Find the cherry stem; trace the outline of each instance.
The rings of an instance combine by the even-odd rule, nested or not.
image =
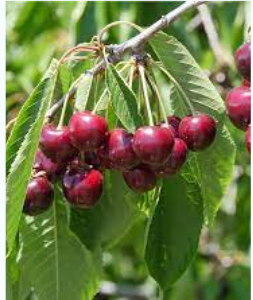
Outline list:
[[[103,91],[103,92],[99,99],[95,105],[92,111],[92,113],[94,113],[95,114],[99,106],[102,102],[104,99],[104,98],[106,95],[108,91],[107,88]]]
[[[151,108],[149,99],[148,95],[147,84],[145,76],[145,70],[143,66],[144,65],[139,65],[138,67],[141,79],[143,89],[143,93],[146,106],[148,115],[149,123],[150,126],[154,126],[154,122],[153,120]]]
[[[181,87],[172,75],[164,68],[155,62],[154,65],[158,67],[171,81],[181,94],[191,113],[193,116],[195,113],[195,112],[194,108],[189,99],[187,95],[186,95]]]
[[[132,65],[130,69],[129,78],[129,88],[132,89],[133,79],[135,70],[135,66]]]
[[[168,125],[167,115],[165,109],[164,104],[162,100],[162,98],[156,83],[154,78],[153,77],[153,81],[147,72],[146,73],[147,75],[147,79],[151,87],[156,95],[157,98],[160,106],[163,118],[166,125]]]
[[[122,25],[126,25],[130,26],[134,28],[140,32],[142,31],[142,28],[139,26],[131,22],[125,21],[117,21],[113,22],[107,25],[102,29],[97,38],[99,46],[100,45],[101,45],[103,35],[104,35],[106,31],[107,31],[111,28],[115,26]]]
[[[82,74],[77,80],[73,82],[69,90],[66,94],[64,100],[62,109],[61,114],[57,128],[57,129],[61,129],[63,125],[64,121],[64,119],[66,112],[68,102],[71,97],[71,93],[70,92],[73,88],[75,86],[79,83],[82,77],[86,75],[84,74]]]
[[[99,49],[98,47],[92,46],[76,45],[76,46],[69,49],[65,52],[61,58],[58,63],[58,67],[59,66],[63,63],[66,58],[74,52],[93,52],[93,53]]]

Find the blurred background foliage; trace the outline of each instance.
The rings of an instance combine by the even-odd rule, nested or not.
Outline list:
[[[118,20],[127,20],[142,26],[147,26],[180,4],[179,2],[133,2],[129,1],[115,2],[106,1],[90,2],[45,2],[7,2],[6,7],[6,114],[7,122],[15,117],[26,98],[31,92],[48,66],[52,57],[59,58],[66,49],[78,43],[88,41],[108,23]],[[164,300],[246,300],[250,298],[250,158],[245,149],[243,133],[227,123],[237,147],[237,155],[234,179],[228,192],[224,198],[214,226],[211,230],[204,229],[200,243],[199,252],[190,268],[172,289],[164,296]],[[209,3],[210,14],[218,35],[223,57],[220,61],[209,43],[199,10],[193,10],[187,13],[166,30],[169,34],[174,35],[188,48],[203,69],[207,71],[211,79],[224,98],[229,88],[239,85],[241,80],[236,71],[233,62],[233,52],[246,39],[250,18],[250,1],[240,2],[217,2]],[[147,276],[147,270],[143,259],[145,226],[141,220],[117,245],[104,254],[105,271],[101,294],[96,298],[101,299],[159,299],[157,287],[153,280]],[[105,43],[119,43],[136,34],[130,27],[120,26],[111,30],[105,37]]]

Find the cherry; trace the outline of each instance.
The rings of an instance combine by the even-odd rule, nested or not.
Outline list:
[[[82,208],[88,208],[94,205],[100,198],[102,194],[103,186],[103,177],[100,171],[93,169],[89,170],[67,170],[63,177],[62,183],[63,191],[68,202],[75,206]]]
[[[187,116],[183,118],[180,124],[179,129],[179,134],[180,138],[184,140],[190,150],[194,151],[198,151],[203,150],[210,146],[214,140],[216,133],[216,125],[214,120],[209,115],[205,114],[200,114],[193,116]]]
[[[175,139],[177,137],[179,137],[178,132],[179,127],[181,120],[180,118],[174,115],[172,115],[167,117],[168,125],[166,123],[162,123],[161,126],[162,127],[168,127],[169,124],[169,129],[171,130],[174,135]]]
[[[65,164],[62,164],[54,162],[46,156],[44,154],[41,150],[37,150],[34,166],[33,168],[37,171],[45,171],[46,175],[50,181],[55,181],[62,173],[65,169]]]
[[[172,151],[168,159],[163,166],[160,167],[155,170],[156,175],[163,177],[169,176],[178,173],[181,168],[186,160],[187,156],[187,146],[185,142],[182,139],[176,138],[175,141]]]
[[[105,142],[107,131],[107,124],[106,120],[102,117],[94,114],[90,112],[84,111],[86,112],[79,112],[73,115],[70,120],[69,124],[70,134],[71,140],[73,145],[81,151],[96,150],[102,146]]]
[[[249,87],[250,89],[251,85],[251,81],[247,80],[248,79],[243,79],[242,82],[242,86],[247,87]]]
[[[100,160],[100,168],[104,170],[107,169],[112,169],[114,167],[112,162],[111,161],[109,157],[109,154],[108,143],[106,142],[105,146],[99,149],[98,152],[98,156]]]
[[[141,193],[143,193],[153,189],[156,185],[156,177],[154,172],[144,166],[139,166],[131,170],[127,170],[123,171],[123,177],[125,181],[129,188],[136,192]]]
[[[226,98],[226,103],[227,113],[231,121],[234,125],[240,129],[245,130],[247,130],[247,128],[251,121],[251,91],[249,87],[236,87],[231,90],[228,94]]]
[[[70,135],[69,130],[67,126],[63,126],[61,129],[57,129],[54,125],[50,124],[48,124],[43,127],[40,139],[40,147],[44,154],[49,158],[55,162],[61,163],[65,163],[71,159],[76,155],[77,151],[72,145],[70,139]]]
[[[38,176],[40,177],[33,178],[29,183],[27,187],[26,196],[23,208],[23,212],[28,215],[33,216],[40,214],[47,210],[51,205],[53,201],[54,194],[52,186],[46,176]]]
[[[124,129],[116,128],[110,132],[108,144],[109,158],[112,162],[115,167],[126,169],[129,169],[133,167],[138,165],[140,163],[138,158],[133,150],[132,145],[133,134],[129,133],[125,130]]]
[[[251,42],[250,44],[249,42],[242,45],[236,50],[235,55],[235,63],[239,73],[246,79],[250,81],[251,77]]]
[[[139,128],[135,133],[133,140],[133,148],[135,152],[141,161],[149,165],[162,165],[168,158],[172,150],[174,143],[174,137],[172,132],[168,128],[164,128],[156,126],[145,126]]]
[[[251,153],[251,125],[249,125],[247,131],[246,130],[245,141],[246,147],[249,153]]]

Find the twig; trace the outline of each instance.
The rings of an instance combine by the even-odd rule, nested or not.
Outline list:
[[[222,66],[226,66],[231,64],[231,59],[227,58],[229,57],[225,52],[219,41],[218,33],[217,32],[214,24],[212,18],[210,11],[207,5],[203,5],[198,7],[199,14],[207,36],[209,43],[210,46],[219,65],[222,67]]]
[[[107,58],[108,62],[115,64],[122,60],[123,53],[130,52],[138,52],[138,49],[142,49],[142,48],[148,40],[158,32],[168,26],[188,10],[192,8],[200,5],[207,2],[206,0],[197,0],[193,1],[187,1],[175,9],[164,16],[159,20],[150,26],[134,37],[128,40],[121,44],[117,45],[110,45],[105,48],[110,53]],[[86,72],[86,74],[91,74],[96,75],[104,70],[106,66],[106,62],[103,58],[94,68]],[[65,95],[59,101],[55,103],[49,111],[47,116],[49,120],[55,115],[58,110],[64,103]],[[72,98],[77,90],[75,85],[69,92],[69,97]]]

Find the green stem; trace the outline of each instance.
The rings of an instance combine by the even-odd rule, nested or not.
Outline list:
[[[134,75],[135,67],[132,65],[130,69],[129,78],[129,88],[132,89],[133,79]]]
[[[154,78],[153,77],[153,82],[152,79],[148,76],[149,74],[147,73],[147,79],[149,82],[152,88],[155,93],[159,103],[162,114],[165,124],[169,125],[168,124],[167,116],[163,101],[162,100],[161,95],[158,88]]]
[[[148,96],[147,84],[145,76],[145,70],[143,66],[141,65],[138,66],[138,67],[141,79],[143,89],[143,93],[146,106],[148,115],[149,123],[150,126],[154,126],[154,122],[153,120],[151,108],[150,103]]]
[[[92,113],[94,113],[95,114],[99,106],[103,100],[103,99],[106,95],[107,91],[108,93],[107,87],[103,92],[99,99],[95,105],[92,111]]]
[[[195,113],[195,112],[194,108],[189,99],[187,95],[186,95],[181,87],[172,75],[164,68],[156,63],[153,64],[160,69],[172,82],[177,88],[185,100],[185,102],[187,105],[189,109],[193,116]]]

